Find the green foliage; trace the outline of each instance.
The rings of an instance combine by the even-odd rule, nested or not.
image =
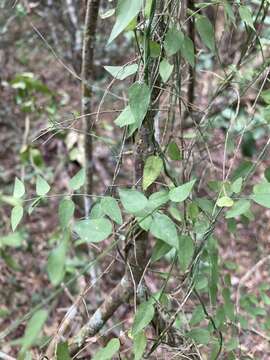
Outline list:
[[[104,67],[106,71],[108,71],[114,78],[119,80],[123,80],[128,77],[136,73],[138,69],[138,65],[136,64],[131,64],[133,65],[115,66],[106,66]]]
[[[85,182],[85,170],[86,169],[82,168],[70,179],[69,184],[71,188],[71,189],[76,190],[80,189],[84,184]]]
[[[135,119],[131,111],[130,106],[127,106],[114,121],[117,126],[122,127],[135,123]]]
[[[138,333],[135,336],[134,334],[133,346],[134,360],[141,360],[147,344],[147,340],[145,335],[143,331]]]
[[[150,103],[151,93],[149,88],[144,82],[143,84],[136,82],[128,89],[128,93],[129,103],[130,109],[135,121],[136,128],[140,127],[144,119],[148,109]]]
[[[243,5],[240,5],[239,8],[239,14],[241,18],[246,24],[248,26],[255,30],[253,23],[252,16],[252,15],[248,7]]]
[[[114,198],[110,197],[103,197],[101,201],[101,208],[104,214],[105,214],[118,224],[121,225],[123,221],[120,208],[119,207],[117,202]]]
[[[116,21],[113,28],[109,38],[108,43],[111,43],[129,24],[137,15],[139,12],[142,6],[143,2],[142,0],[134,0],[131,2],[128,0],[118,0],[116,11]]]
[[[20,355],[23,355],[31,346],[37,338],[42,329],[43,326],[48,317],[48,313],[47,311],[42,309],[43,310],[38,310],[32,317],[27,324],[24,335],[22,339],[22,345],[20,353]]]
[[[74,214],[75,209],[75,205],[72,200],[68,199],[64,199],[60,201],[58,212],[60,224],[63,229],[65,229],[69,224]]]
[[[22,220],[24,211],[22,206],[21,205],[17,205],[12,209],[11,214],[11,226],[13,231],[15,231],[17,227],[21,221]]]
[[[174,55],[175,54],[180,50],[182,42],[183,42],[183,33],[180,31],[175,28],[177,27],[171,27],[173,28],[169,29],[167,33],[164,41],[164,47],[167,55],[170,56]]]
[[[25,193],[25,188],[24,184],[21,180],[16,177],[15,180],[14,188],[13,193],[13,197],[18,198],[22,198]]]
[[[176,227],[173,221],[166,215],[161,213],[158,213],[153,216],[153,220],[150,227],[150,231],[152,235],[168,244],[169,245],[177,249],[178,249],[178,239]]]
[[[196,181],[196,179],[195,179],[186,183],[171,190],[170,189],[169,196],[170,200],[174,202],[182,202],[186,200],[189,196]]]
[[[139,213],[143,210],[144,210],[148,203],[148,201],[146,197],[141,193],[135,190],[121,189],[119,189],[119,193],[120,199],[124,208],[128,213],[135,214]]]
[[[105,218],[100,218],[98,219],[84,220],[77,222],[74,226],[74,230],[78,235],[80,238],[82,242],[90,242],[97,243],[103,240],[104,240],[110,236],[112,232],[112,225],[110,221]]]
[[[194,251],[194,248],[193,241],[189,236],[185,235],[181,235],[179,238],[179,242],[178,255],[179,260],[180,268],[182,271],[186,271],[192,259]]]
[[[135,315],[134,321],[132,329],[132,335],[133,337],[141,333],[144,329],[152,320],[154,316],[155,310],[154,312],[154,307],[152,301],[148,301],[141,304],[140,304]]]
[[[215,52],[215,33],[212,25],[209,19],[205,16],[197,16],[196,21],[196,27],[199,34],[204,44],[213,52]]]
[[[42,177],[38,175],[36,181],[36,194],[40,196],[44,196],[50,191],[50,187],[46,180],[42,178]]]
[[[161,158],[153,155],[148,157],[144,166],[143,177],[143,190],[147,190],[147,189],[157,178],[160,174],[163,169],[163,162]]]
[[[159,72],[162,79],[164,83],[166,83],[170,77],[172,73],[173,69],[174,66],[169,63],[166,59],[163,59],[160,64],[159,68]]]
[[[120,343],[119,339],[115,338],[113,340],[112,338],[104,348],[99,350],[93,357],[93,360],[111,360],[115,354],[119,351],[120,347]]]
[[[71,360],[71,358],[69,354],[68,345],[68,343],[66,342],[60,342],[57,346],[56,356],[56,360]]]

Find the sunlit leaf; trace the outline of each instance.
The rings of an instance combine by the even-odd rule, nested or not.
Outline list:
[[[135,119],[131,111],[130,106],[127,106],[114,121],[117,126],[122,127],[132,124],[135,122]]]
[[[21,180],[16,177],[15,180],[13,193],[13,197],[17,198],[21,198],[25,193],[25,188],[24,184]]]
[[[133,65],[115,66],[104,66],[105,70],[109,72],[113,77],[119,80],[123,80],[129,76],[130,76],[136,73],[138,69],[138,65],[136,64],[131,64]]]
[[[114,25],[108,41],[108,43],[111,43],[129,24],[137,15],[141,9],[141,8],[143,4],[143,0],[118,0],[117,6],[116,9],[116,21]]]
[[[171,191],[170,189],[169,196],[170,200],[174,202],[181,202],[186,200],[189,196],[191,192],[196,181],[196,179],[194,179],[182,185],[172,189]]]
[[[81,239],[82,240],[86,242],[91,242],[96,243],[106,239],[107,238],[111,235],[112,231],[112,225],[111,223],[108,219],[102,218],[98,219],[83,220],[78,222],[77,222],[74,227],[74,231],[78,234]]]
[[[159,72],[163,82],[166,83],[170,77],[172,73],[173,69],[174,66],[169,63],[166,59],[163,59],[160,63],[159,68]]]
[[[42,196],[46,195],[49,191],[50,190],[50,186],[45,179],[38,175],[36,181],[36,194],[40,196]]]
[[[74,190],[77,190],[84,185],[85,181],[85,170],[86,169],[82,168],[70,179],[69,183],[70,187]]]
[[[216,204],[218,205],[216,206],[223,207],[232,207],[234,203],[234,202],[231,198],[227,196],[223,196],[218,199]]]
[[[14,232],[16,233],[11,233],[5,236],[1,236],[0,239],[0,248],[3,246],[15,247],[19,247],[21,246],[23,241],[23,237],[21,233],[19,232]]]
[[[19,224],[22,219],[24,210],[23,211],[23,207],[20,205],[18,205],[14,207],[11,212],[11,226],[13,231],[15,231],[15,230]]]
[[[160,174],[163,168],[163,162],[161,158],[157,156],[152,155],[147,158],[146,161],[143,172],[143,190],[146,190],[157,178]]]
[[[234,218],[241,215],[246,213],[250,208],[250,201],[243,199],[241,199],[233,204],[233,206],[226,212],[226,216],[225,216],[227,219]]]

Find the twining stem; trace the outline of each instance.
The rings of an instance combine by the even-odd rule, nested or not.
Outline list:
[[[82,80],[81,95],[81,109],[83,121],[84,133],[84,143],[85,165],[86,176],[85,191],[86,194],[91,194],[93,189],[93,175],[94,171],[93,158],[93,142],[92,137],[90,134],[93,130],[94,124],[91,120],[90,114],[92,110],[92,84],[94,76],[94,56],[96,32],[100,0],[88,0],[87,2],[84,32],[84,40],[82,54],[82,67],[81,76]],[[91,204],[90,199],[87,195],[84,199],[85,215],[88,216]]]

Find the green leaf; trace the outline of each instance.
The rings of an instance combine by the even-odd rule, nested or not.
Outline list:
[[[36,194],[40,196],[44,196],[45,195],[49,192],[50,188],[50,187],[46,180],[42,178],[42,177],[38,175],[37,177],[36,184]]]
[[[231,190],[235,193],[237,194],[240,193],[242,186],[243,181],[242,177],[240,177],[234,181],[231,186]]]
[[[74,214],[75,208],[74,202],[72,200],[68,199],[62,199],[59,205],[58,213],[60,224],[63,229],[67,227],[68,227],[69,223],[72,218]]]
[[[46,310],[42,309],[35,312],[35,313],[32,317],[27,324],[24,335],[22,339],[22,345],[21,352],[19,353],[23,354],[26,350],[30,348],[37,338],[48,316],[48,312]]]
[[[138,213],[143,210],[147,206],[148,202],[147,198],[141,193],[135,190],[125,189],[119,189],[119,193],[120,199],[125,210],[129,213],[134,214]]]
[[[16,233],[11,233],[5,236],[0,237],[0,248],[4,246],[15,247],[19,247],[21,246],[23,241],[23,237],[20,232],[14,232]]]
[[[269,182],[270,182],[270,167],[269,167],[265,169],[264,174],[265,179]]]
[[[91,209],[90,215],[90,219],[96,219],[104,217],[105,214],[102,209],[101,204],[99,201],[98,203],[94,204],[94,205]]]
[[[141,125],[144,119],[148,109],[150,103],[151,97],[151,93],[149,87],[144,83],[135,82],[128,90],[128,95],[131,112],[135,120],[135,122],[138,129]]]
[[[194,185],[196,181],[196,179],[194,179],[182,185],[172,189],[171,191],[170,189],[169,196],[170,200],[174,202],[181,202],[186,200],[190,194]]]
[[[134,336],[140,333],[152,320],[154,316],[155,311],[154,308],[152,301],[148,301],[139,305],[136,312],[132,329],[132,336]]]
[[[134,360],[141,360],[143,356],[144,352],[146,348],[147,342],[146,336],[145,336],[144,332],[138,332],[134,337],[133,342],[133,346]]]
[[[152,254],[151,258],[151,262],[153,263],[157,261],[169,252],[172,248],[172,247],[163,241],[157,239]]]
[[[231,23],[235,23],[235,17],[233,11],[233,9],[230,3],[228,2],[230,1],[224,0],[223,3],[224,9],[226,14],[228,18],[229,19],[233,22]]]
[[[96,219],[84,220],[77,222],[74,227],[74,231],[78,234],[81,239],[86,242],[91,242],[96,243],[106,239],[107,238],[111,235],[112,231],[112,225],[110,221],[104,218],[99,218],[101,219]]]
[[[103,197],[101,201],[101,205],[102,211],[114,221],[116,222],[116,223],[121,225],[123,221],[122,218],[121,212],[117,202],[114,198],[110,197]]]
[[[180,149],[179,149],[177,144],[173,141],[169,144],[167,151],[168,152],[168,156],[169,156],[171,160],[178,161],[182,159]]]
[[[180,268],[183,272],[187,270],[190,263],[192,259],[194,252],[194,246],[193,241],[191,237],[186,235],[181,235],[179,238],[178,260],[179,259]]]
[[[181,53],[187,62],[193,67],[195,66],[195,51],[193,42],[188,36],[184,36],[183,42],[181,46]]]
[[[129,24],[138,14],[141,9],[143,2],[143,0],[118,0],[116,11],[116,21],[114,25],[108,41],[108,44],[112,42]]]
[[[68,348],[68,343],[66,342],[59,342],[57,346],[56,356],[56,360],[71,360],[71,359]]]
[[[218,205],[216,206],[223,207],[232,207],[234,203],[234,202],[231,198],[227,196],[223,196],[218,199],[216,204]]]
[[[147,208],[148,212],[152,212],[161,206],[167,203],[169,199],[168,192],[163,190],[161,190],[150,195]]]
[[[143,190],[146,190],[157,178],[160,174],[163,169],[163,162],[161,158],[157,156],[152,155],[147,158],[144,166],[143,175]]]
[[[172,56],[173,55],[179,51],[184,40],[184,36],[182,32],[176,29],[178,28],[174,27],[170,29],[167,31],[164,42],[164,46],[166,53],[168,56]]]
[[[225,216],[227,219],[234,218],[243,214],[247,212],[250,208],[250,202],[247,200],[240,200],[236,202],[235,202],[231,208],[231,209],[226,212],[226,216]]]
[[[159,213],[158,213],[154,215],[154,218],[151,224],[150,231],[154,237],[158,238],[158,239],[162,240],[171,246],[177,249],[178,249],[178,238],[175,224],[174,223],[169,217],[163,214]]]
[[[211,23],[207,17],[205,16],[198,16],[196,20],[196,24],[197,30],[204,44],[213,52],[215,52],[215,35],[213,27]]]
[[[193,340],[196,342],[194,343],[206,345],[209,343],[211,337],[210,334],[209,330],[201,328],[195,328],[188,332],[187,336]]]
[[[73,190],[77,190],[83,186],[85,182],[85,177],[86,177],[85,173],[85,169],[83,168],[82,168],[70,179],[69,184],[69,185]]]
[[[261,183],[254,186],[253,189],[253,194],[251,197],[252,200],[258,204],[267,208],[270,208],[270,183],[266,182],[265,183]]]
[[[242,21],[246,23],[246,25],[250,27],[254,30],[255,30],[252,17],[252,14],[250,10],[247,6],[241,5],[239,7],[239,14],[241,18]]]
[[[163,59],[160,63],[159,68],[159,72],[163,82],[166,83],[170,77],[172,73],[173,69],[174,66],[169,63],[166,59]]]
[[[115,338],[114,338],[109,341],[109,342],[104,348],[99,350],[94,356],[92,360],[111,360],[115,354],[119,351],[120,347],[120,343],[119,339]]]
[[[268,89],[263,91],[262,91],[260,95],[264,101],[265,103],[269,105],[270,103],[270,90]]]
[[[49,255],[47,265],[47,270],[50,282],[55,286],[59,285],[63,279],[65,274],[65,267],[66,257],[67,247],[67,243],[64,238],[58,245],[55,249],[53,249]]]
[[[190,319],[189,325],[192,326],[199,324],[204,318],[205,320],[205,314],[202,306],[200,305],[196,307],[192,314],[191,321]]]
[[[130,106],[127,106],[120,114],[115,120],[114,123],[121,128],[122,127],[132,124],[136,121],[135,120],[130,108]]]
[[[17,199],[22,197],[25,193],[25,188],[24,184],[21,180],[16,177],[15,180],[13,193],[13,197],[17,198]]]
[[[123,80],[129,76],[130,76],[137,72],[138,68],[138,65],[136,64],[131,64],[133,65],[115,66],[104,66],[105,70],[109,72],[113,77],[119,80]]]
[[[18,205],[14,207],[11,212],[11,227],[14,232],[20,222],[23,216],[23,211],[24,213],[23,207],[20,205]]]

